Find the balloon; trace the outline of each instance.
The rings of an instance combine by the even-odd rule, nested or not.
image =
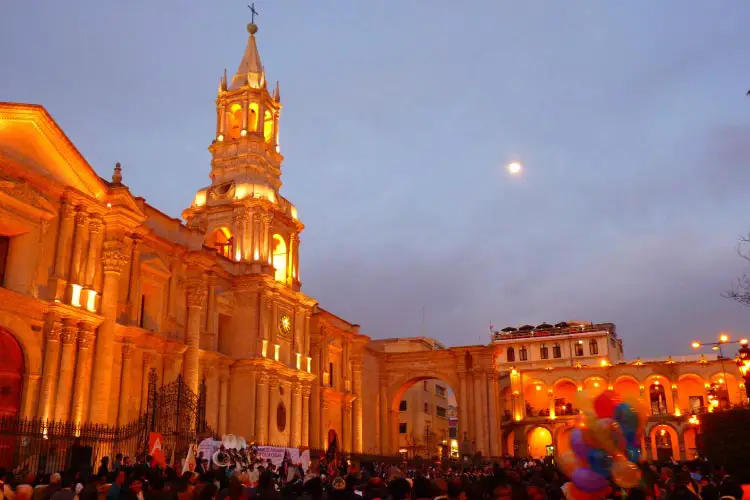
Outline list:
[[[579,468],[573,472],[573,474],[571,478],[576,487],[580,490],[587,493],[597,492],[606,488],[609,484],[608,480],[604,477],[598,474],[592,470],[587,468]]]
[[[570,450],[568,450],[556,458],[556,463],[560,471],[568,477],[571,477],[574,471],[582,466],[580,461],[575,453]]]
[[[588,462],[592,470],[601,476],[608,477],[610,474],[610,468],[612,464],[611,458],[604,450],[598,449],[591,449],[588,454]]]
[[[590,431],[596,442],[597,447],[613,454],[618,451],[618,445],[620,441],[621,432],[617,423],[613,420],[609,418],[602,418],[595,421],[591,426]]]
[[[620,425],[624,432],[635,434],[639,426],[639,418],[638,414],[633,406],[627,402],[623,402],[616,407],[614,413],[614,418]]]
[[[607,489],[601,491],[593,492],[584,492],[579,489],[572,483],[568,483],[566,487],[567,487],[567,493],[564,497],[574,500],[597,500],[604,499],[608,491]]]
[[[616,456],[612,468],[612,476],[614,480],[620,487],[627,488],[632,488],[638,486],[641,480],[641,470],[636,464],[630,461],[625,456],[621,455]]]
[[[583,461],[587,460],[589,448],[584,439],[584,434],[582,430],[578,428],[574,428],[570,433],[570,442],[571,448],[578,458]]]
[[[594,401],[594,409],[598,417],[603,418],[612,418],[616,408],[621,403],[619,396],[612,391],[608,390],[601,393]]]
[[[641,458],[641,450],[639,446],[627,445],[627,457],[630,461],[635,463],[639,463]]]

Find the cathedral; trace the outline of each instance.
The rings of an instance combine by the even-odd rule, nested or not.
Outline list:
[[[447,407],[439,406],[448,386],[456,396],[456,447],[469,454],[535,456],[564,445],[563,435],[577,425],[576,393],[612,390],[640,398],[652,411],[643,446],[646,456],[664,455],[667,442],[674,458],[689,457],[696,447],[693,414],[747,400],[744,379],[714,356],[627,361],[614,325],[568,322],[511,328],[481,345],[446,348],[430,339],[398,338],[373,341],[355,324],[336,316],[302,291],[299,264],[303,226],[294,204],[281,194],[283,157],[278,142],[282,104],[278,84],[269,86],[256,41],[257,25],[249,24],[247,44],[235,75],[221,77],[217,95],[215,135],[209,139],[211,185],[197,189],[191,205],[176,220],[128,189],[127,170],[117,164],[107,178],[100,177],[42,105],[0,102],[0,348],[0,417],[123,427],[138,419],[148,408],[150,378],[163,387],[180,378],[194,394],[205,388],[205,419],[217,435],[233,433],[255,443],[297,448],[325,449],[334,434],[340,450],[354,454],[395,455],[409,430],[405,417],[406,391],[412,387],[438,391],[423,408],[422,428],[439,428],[434,419],[448,419]],[[441,384],[420,383],[440,379]]]

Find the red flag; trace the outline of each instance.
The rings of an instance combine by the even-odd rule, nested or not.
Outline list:
[[[166,458],[164,454],[162,446],[163,438],[161,433],[150,432],[149,437],[149,454],[154,458],[154,464],[161,466],[162,468],[166,467]]]

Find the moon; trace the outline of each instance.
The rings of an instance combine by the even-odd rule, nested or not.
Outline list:
[[[506,167],[507,171],[512,175],[516,175],[520,174],[523,168],[522,164],[521,163],[517,161],[513,161],[513,162],[508,163]]]

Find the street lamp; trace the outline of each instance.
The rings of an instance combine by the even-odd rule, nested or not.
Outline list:
[[[731,341],[730,337],[727,333],[721,332],[718,337],[718,341],[714,342],[705,342],[693,341],[691,344],[694,349],[698,349],[704,346],[710,346],[712,350],[719,352],[719,358],[722,368],[722,380],[720,380],[724,387],[728,398],[729,395],[727,377],[724,362],[724,358],[722,346],[726,344],[739,344],[742,346],[737,355],[736,362],[745,380],[745,385],[748,397],[750,398],[750,389],[748,389],[748,378],[750,378],[750,351],[747,338],[743,338],[737,341]]]

